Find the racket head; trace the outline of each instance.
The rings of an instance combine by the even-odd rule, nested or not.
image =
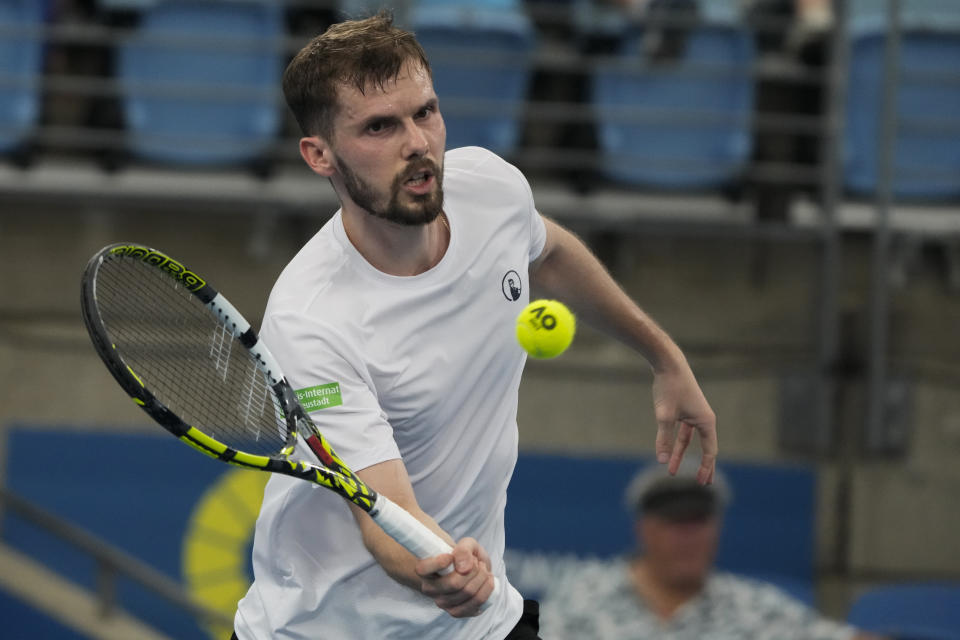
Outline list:
[[[164,253],[150,247],[132,243],[118,243],[105,246],[89,260],[82,279],[81,296],[82,315],[95,350],[124,391],[161,426],[187,444],[208,455],[233,464],[293,476],[330,488],[369,512],[378,496],[353,473],[334,451],[301,406],[275,359],[240,312],[201,276]],[[325,467],[290,458],[301,438]]]
[[[276,373],[264,366],[264,357],[254,347],[259,340],[247,321],[201,276],[160,251],[138,244],[122,243],[107,246],[90,259],[83,275],[81,301],[84,321],[95,349],[119,384],[144,411],[178,438],[197,430],[230,449],[272,458],[286,457],[297,440],[296,402],[275,365]]]

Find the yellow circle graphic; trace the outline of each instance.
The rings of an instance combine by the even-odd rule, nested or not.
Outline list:
[[[233,469],[222,475],[200,498],[191,515],[185,532],[182,556],[182,572],[189,592],[199,602],[232,618],[238,602],[245,594],[252,580],[248,572],[248,552],[269,474]],[[211,622],[205,626],[211,637],[220,640],[230,637],[233,628]]]

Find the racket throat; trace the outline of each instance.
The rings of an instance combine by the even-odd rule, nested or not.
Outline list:
[[[329,468],[334,469],[338,469],[342,466],[333,457],[321,440],[315,433],[304,439],[309,447],[322,463]]]

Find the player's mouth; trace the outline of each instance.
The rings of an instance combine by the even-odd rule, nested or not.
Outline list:
[[[431,170],[425,169],[413,173],[402,183],[405,190],[415,195],[423,195],[432,191],[435,183],[435,178],[434,174]]]

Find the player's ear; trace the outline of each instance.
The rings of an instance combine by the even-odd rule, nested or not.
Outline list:
[[[299,149],[302,157],[308,166],[316,173],[325,177],[329,177],[334,173],[335,169],[332,150],[328,143],[322,138],[318,136],[302,137],[299,143]]]

